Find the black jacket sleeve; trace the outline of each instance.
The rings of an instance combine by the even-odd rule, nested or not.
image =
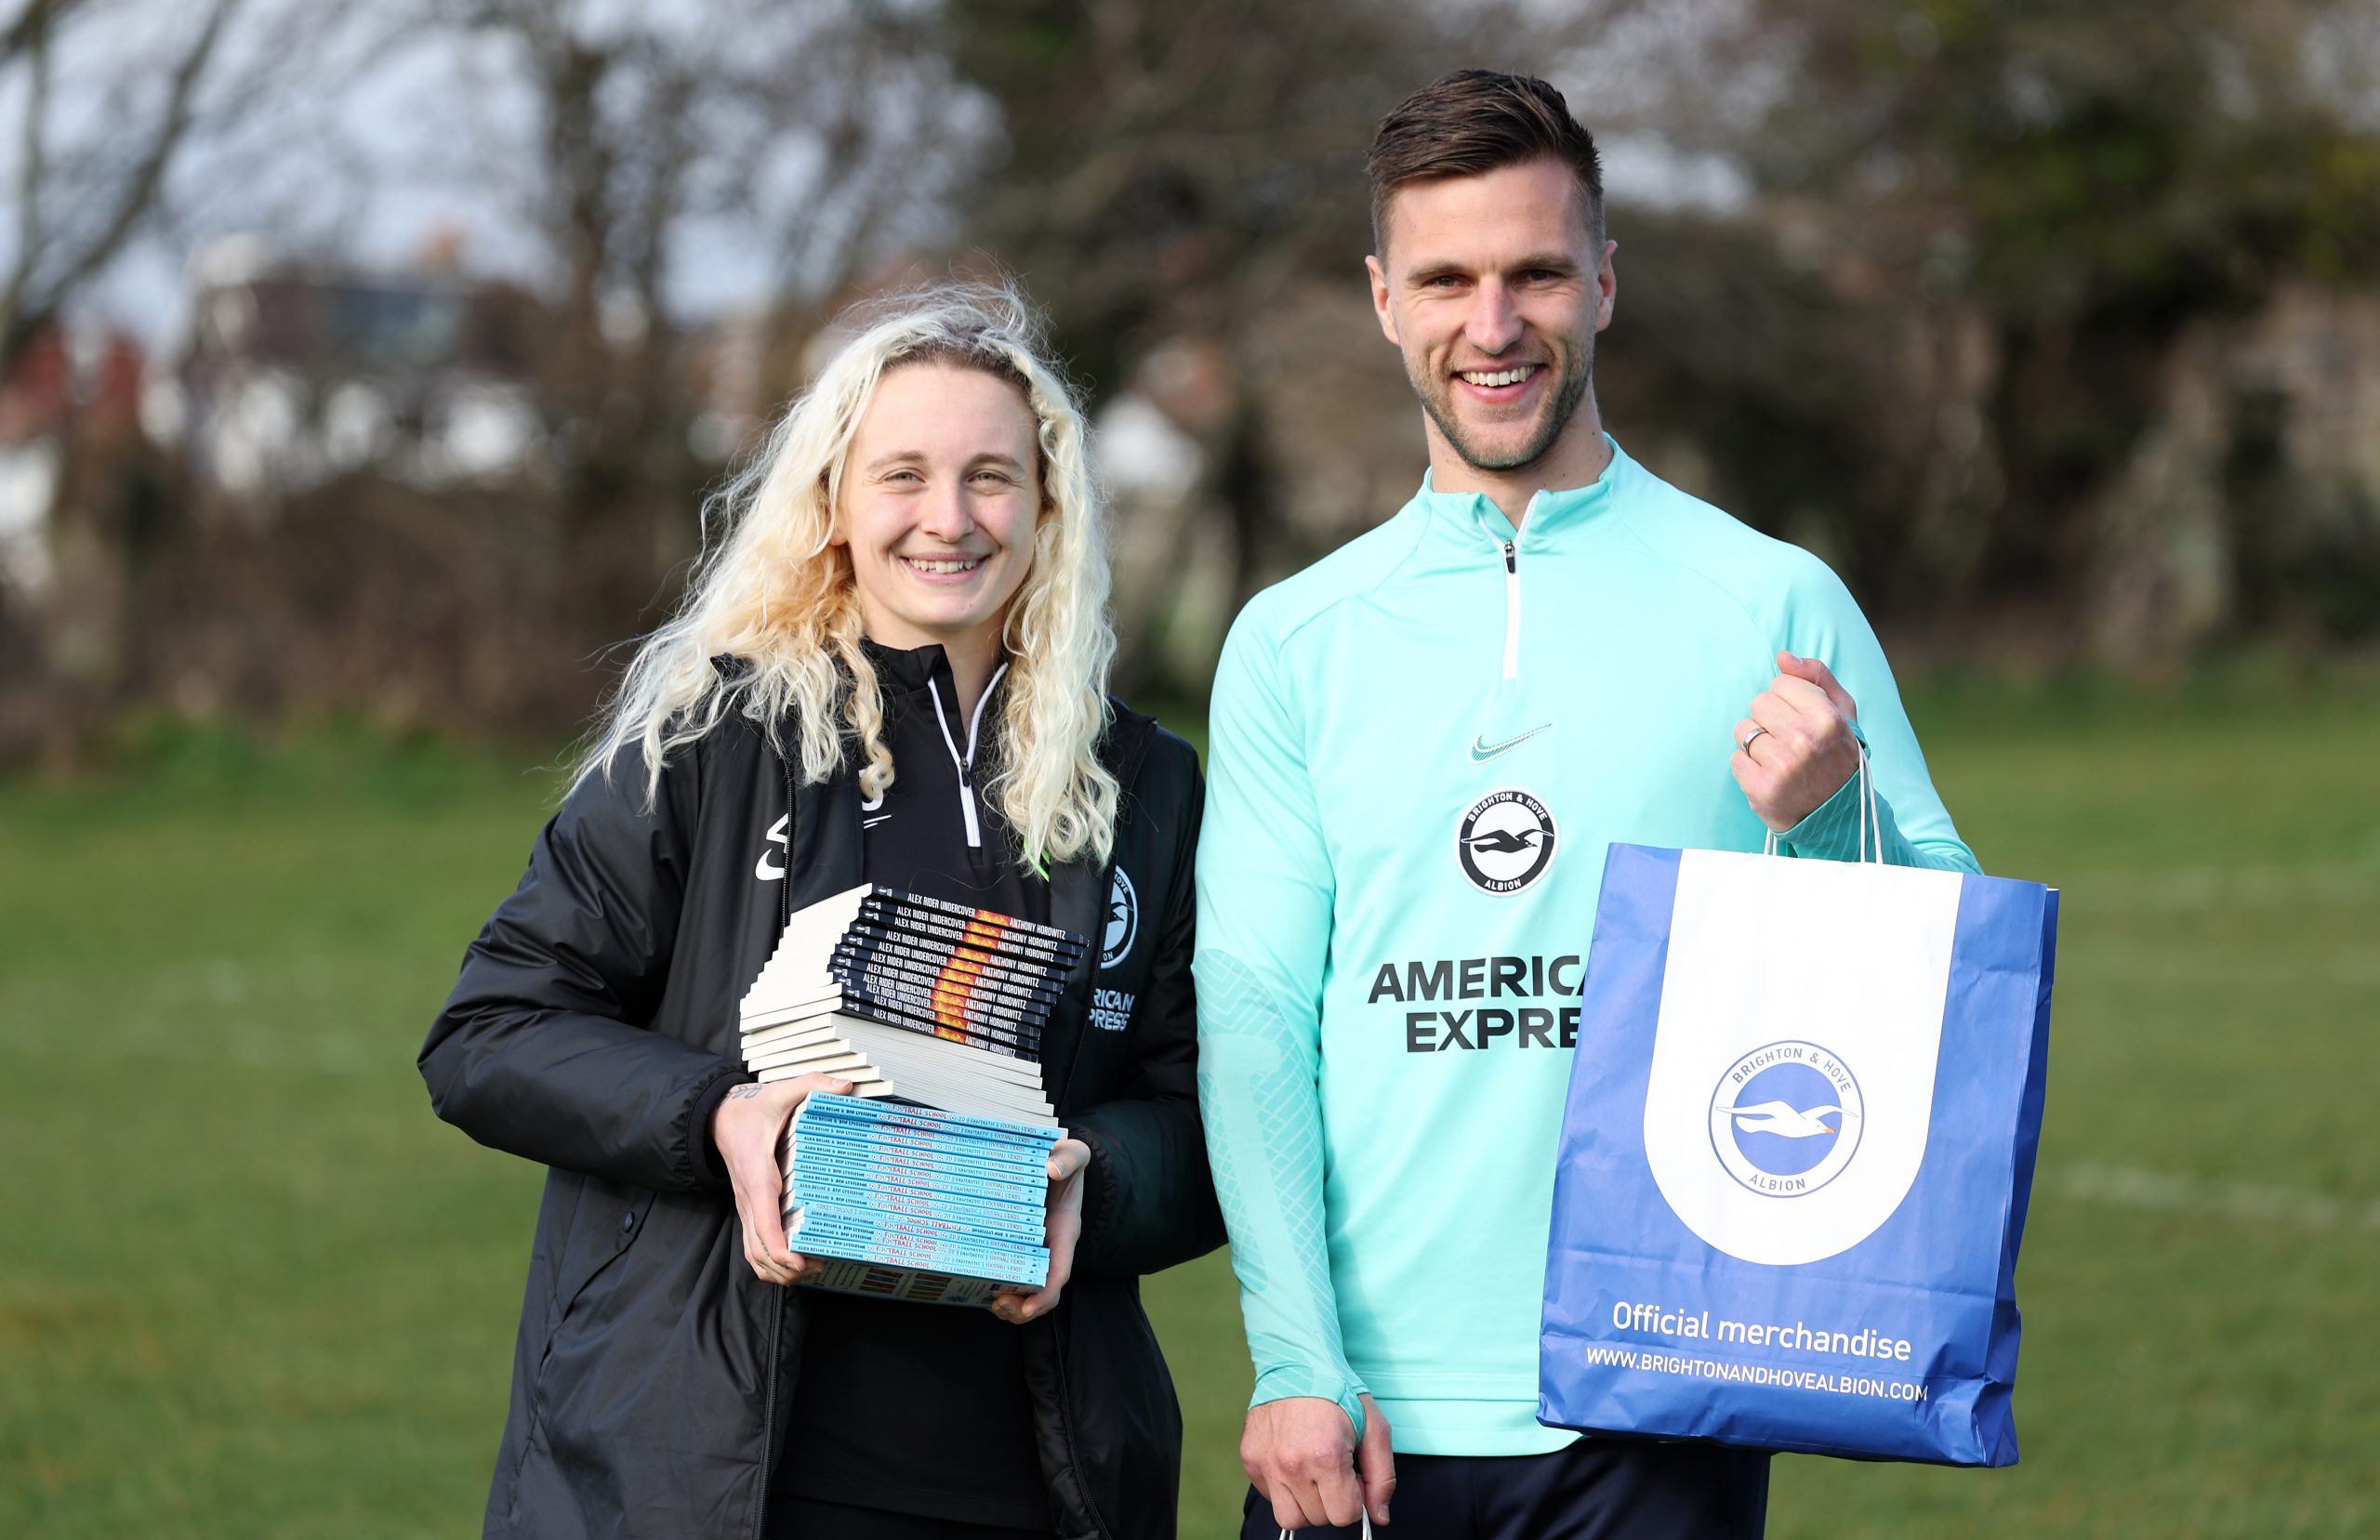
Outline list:
[[[1084,1110],[1068,1119],[1071,1134],[1090,1146],[1093,1158],[1085,1178],[1084,1227],[1074,1263],[1077,1273],[1138,1275],[1157,1271],[1203,1255],[1223,1243],[1224,1231],[1210,1173],[1197,1098],[1197,1006],[1192,974],[1196,910],[1194,860],[1204,792],[1193,753],[1178,741],[1169,744],[1186,763],[1175,795],[1184,816],[1170,821],[1180,842],[1138,1031],[1143,1051],[1119,1096]]]
[[[698,1114],[717,1102],[721,1082],[742,1077],[737,1064],[647,1026],[663,996],[689,874],[700,791],[700,745],[668,763],[653,809],[641,809],[646,778],[641,756],[623,752],[608,778],[593,776],[575,790],[535,843],[527,873],[468,951],[456,989],[430,1031],[417,1060],[437,1113],[484,1144],[547,1164],[658,1191],[689,1191],[726,1188],[723,1173],[707,1158],[708,1132]]]

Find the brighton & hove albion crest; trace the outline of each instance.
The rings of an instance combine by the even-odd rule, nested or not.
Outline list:
[[[1455,855],[1465,877],[1483,891],[1501,895],[1525,889],[1542,876],[1554,860],[1558,836],[1554,817],[1541,800],[1525,790],[1508,788],[1490,793],[1470,806],[1458,822]]]
[[[1917,1180],[1931,1129],[1936,1073],[1962,888],[1957,873],[1692,850],[1680,853],[1644,1114],[1645,1155],[1655,1184],[1674,1216],[1707,1244],[1743,1261],[1789,1267],[1833,1257],[1862,1243],[1892,1218]],[[1858,935],[1850,965],[1836,937]]]
[[[1711,1103],[1712,1147],[1724,1169],[1747,1189],[1775,1199],[1795,1199],[1821,1190],[1849,1165],[1858,1148],[1865,1111],[1857,1080],[1837,1055],[1806,1041],[1768,1044],[1743,1056],[1721,1076]]]
[[[1119,865],[1115,867],[1108,899],[1100,963],[1102,968],[1113,968],[1130,952],[1137,936],[1140,915],[1136,892],[1127,872]]]

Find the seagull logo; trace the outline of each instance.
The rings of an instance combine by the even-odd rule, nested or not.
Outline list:
[[[1795,1139],[1835,1135],[1839,1128],[1820,1121],[1825,1114],[1842,1112],[1840,1105],[1828,1104],[1799,1111],[1783,1100],[1770,1100],[1752,1105],[1720,1109],[1728,1113],[1740,1132],[1772,1134]]]
[[[1524,789],[1509,787],[1489,794],[1472,804],[1458,821],[1453,845],[1459,867],[1467,881],[1487,893],[1503,895],[1524,890],[1544,875],[1556,854],[1558,836],[1553,814],[1542,800]]]
[[[1139,909],[1136,889],[1127,872],[1119,865],[1114,868],[1102,938],[1102,948],[1099,966],[1103,968],[1114,968],[1129,954],[1137,938]]]

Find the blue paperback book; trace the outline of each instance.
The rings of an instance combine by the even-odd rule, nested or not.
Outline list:
[[[1047,1159],[1060,1131],[920,1107],[828,1095],[806,1099],[788,1126],[784,1165],[787,1244],[818,1264],[804,1285],[932,1302],[987,1305],[1001,1286],[1040,1287],[1048,1276],[1050,1257],[1045,1244]]]

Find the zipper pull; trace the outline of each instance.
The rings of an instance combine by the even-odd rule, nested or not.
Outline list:
[[[1508,681],[1518,678],[1518,654],[1521,617],[1521,591],[1518,584],[1515,544],[1511,540],[1502,543],[1507,574],[1507,621],[1501,678]]]

